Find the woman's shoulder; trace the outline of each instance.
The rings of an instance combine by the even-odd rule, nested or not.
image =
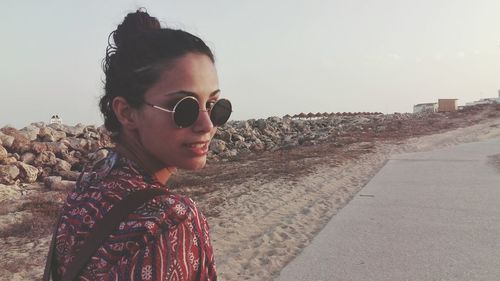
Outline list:
[[[125,197],[132,196],[135,191],[146,189],[161,189],[165,190],[164,194],[154,197],[129,214],[119,226],[121,230],[133,229],[146,231],[151,235],[156,235],[165,230],[176,226],[182,223],[189,223],[194,220],[198,221],[202,216],[193,200],[188,197],[177,194],[169,190],[164,186],[154,181],[135,164],[122,157],[111,149],[105,156],[88,166],[82,173],[74,191],[69,193],[64,212],[69,215],[74,214],[82,214],[77,219],[88,221],[91,225],[104,216],[114,206]]]
[[[144,204],[130,214],[124,222],[119,226],[124,229],[128,223],[128,225],[142,226],[148,233],[150,235],[156,236],[168,230],[184,224],[190,225],[194,221],[198,220],[199,214],[196,204],[189,198],[168,191],[166,194],[157,196]]]

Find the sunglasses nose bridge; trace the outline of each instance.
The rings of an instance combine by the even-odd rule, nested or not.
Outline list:
[[[209,131],[213,129],[214,125],[211,119],[210,114],[210,110],[206,109],[201,109],[200,107],[199,112],[199,113],[193,125],[192,124],[194,130],[201,131]]]

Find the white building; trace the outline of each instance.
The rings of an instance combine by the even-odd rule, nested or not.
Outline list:
[[[57,115],[53,115],[50,120],[50,124],[62,124],[62,118],[61,118]]]
[[[413,113],[428,112],[437,112],[438,108],[438,103],[424,103],[420,104],[414,105],[413,109]]]
[[[477,101],[466,103],[465,107],[466,106],[482,105],[489,104],[500,104],[500,89],[498,92],[498,97],[494,98],[484,98],[480,99]]]

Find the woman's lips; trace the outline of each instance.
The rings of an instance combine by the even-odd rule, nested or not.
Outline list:
[[[196,142],[192,143],[188,143],[184,146],[188,148],[187,149],[197,156],[203,156],[207,154],[208,153],[209,143],[210,142]]]

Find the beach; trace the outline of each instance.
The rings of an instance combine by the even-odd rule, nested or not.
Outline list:
[[[411,138],[392,138],[355,142],[340,146],[328,143],[279,150],[244,159],[209,163],[205,169],[195,173],[179,172],[172,180],[172,190],[193,197],[208,219],[216,258],[219,280],[271,280],[279,274],[280,270],[304,249],[332,217],[342,209],[384,165],[391,155],[409,152],[429,151],[454,145],[500,137],[500,117],[485,119],[473,125]],[[41,235],[16,233],[0,237],[0,245],[3,249],[0,265],[0,280],[35,280],[41,278],[50,237],[46,232]],[[29,210],[30,202],[63,202],[65,195],[59,191],[31,192],[40,189],[40,184],[36,183],[22,188],[27,195],[13,187],[2,189],[2,207],[0,219],[3,228],[37,220],[37,213]],[[498,159],[491,159],[494,165],[498,165]]]
[[[308,173],[299,175],[295,178],[266,180],[257,175],[244,183],[232,186],[220,187],[221,194],[214,195],[213,200],[224,193],[232,194],[223,205],[221,212],[218,216],[210,219],[213,243],[217,254],[218,270],[222,280],[272,280],[286,264],[300,252],[335,214],[353,198],[384,164],[391,155],[409,152],[429,151],[454,145],[500,137],[500,119],[443,133],[408,139],[401,143],[384,142],[371,144],[363,143],[351,147],[344,153],[353,155],[362,151],[357,158],[339,160],[335,154],[325,155],[317,166]]]

